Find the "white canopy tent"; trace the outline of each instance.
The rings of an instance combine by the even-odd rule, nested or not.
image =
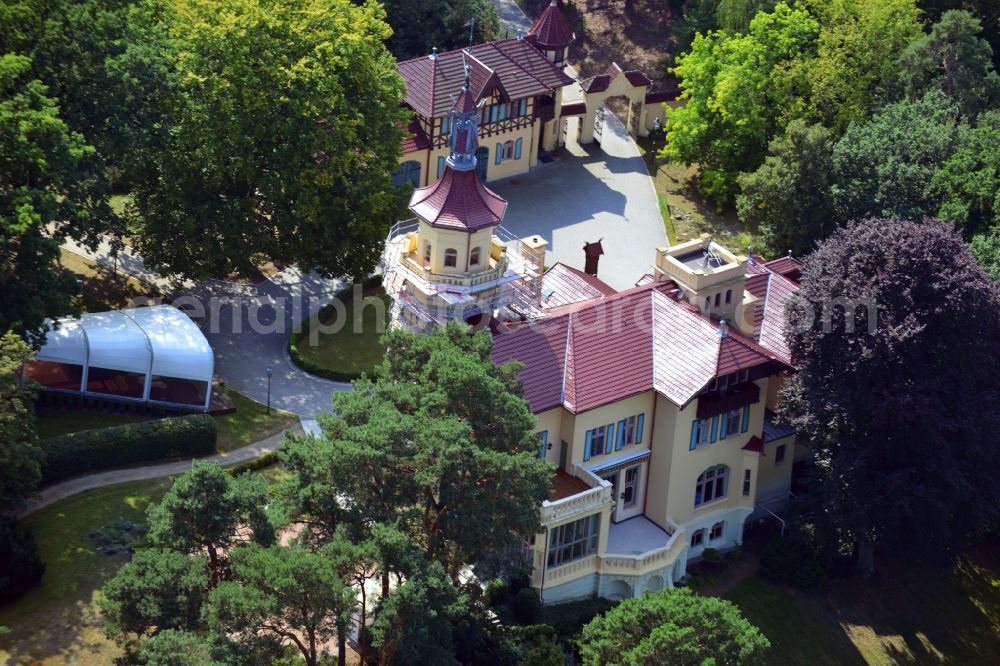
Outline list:
[[[201,331],[186,315],[168,304],[151,307],[101,313],[85,313],[79,318],[60,318],[46,334],[46,341],[35,358],[25,364],[24,376],[51,390],[64,391],[123,400],[136,401],[208,410],[214,367],[213,351]]]

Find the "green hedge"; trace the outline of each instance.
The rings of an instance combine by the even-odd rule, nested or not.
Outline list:
[[[361,378],[363,373],[336,370],[317,364],[303,355],[298,348],[298,344],[301,339],[308,335],[313,321],[327,319],[334,310],[333,304],[327,304],[320,309],[316,317],[307,318],[290,336],[288,346],[288,352],[293,363],[306,372],[319,377],[340,382],[352,382]],[[361,283],[364,290],[381,285],[381,275],[376,275],[368,278]],[[350,284],[336,294],[334,298],[339,298],[343,294],[349,293],[353,288],[354,284]]]
[[[141,462],[175,458],[192,457],[214,453],[216,442],[216,422],[208,414],[193,414],[79,432],[50,438],[42,442],[45,455],[42,483],[49,483],[84,473]]]

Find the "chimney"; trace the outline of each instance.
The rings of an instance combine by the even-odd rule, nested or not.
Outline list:
[[[432,47],[432,52],[429,56],[430,59],[436,61],[438,58],[437,47]]]
[[[585,243],[584,247],[585,257],[585,264],[584,273],[597,277],[598,269],[599,257],[604,254],[603,248],[601,244],[602,238],[598,241],[593,243]]]
[[[718,332],[719,337],[724,338],[728,336],[728,328],[727,321],[724,319],[720,320]]]
[[[516,35],[518,41],[524,40],[523,39],[523,33],[522,29],[518,28]]]

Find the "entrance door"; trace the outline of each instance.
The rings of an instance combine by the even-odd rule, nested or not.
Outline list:
[[[487,178],[487,172],[489,160],[489,147],[481,146],[476,150],[477,168],[477,172],[481,181],[485,182]]]
[[[620,517],[624,519],[632,517],[641,511],[641,505],[640,500],[641,488],[640,483],[642,465],[637,465],[624,469],[623,474]]]
[[[560,441],[559,466],[559,470],[566,471],[567,460],[568,452],[568,444],[564,441]]]

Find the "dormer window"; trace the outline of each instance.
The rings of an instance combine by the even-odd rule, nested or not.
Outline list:
[[[448,116],[444,116],[441,120],[440,136],[444,136],[450,133],[451,122],[451,118]]]
[[[476,247],[471,250],[470,257],[470,266],[478,266],[480,262],[480,248]]]
[[[447,267],[457,267],[457,250],[450,248],[445,251],[444,265]]]

